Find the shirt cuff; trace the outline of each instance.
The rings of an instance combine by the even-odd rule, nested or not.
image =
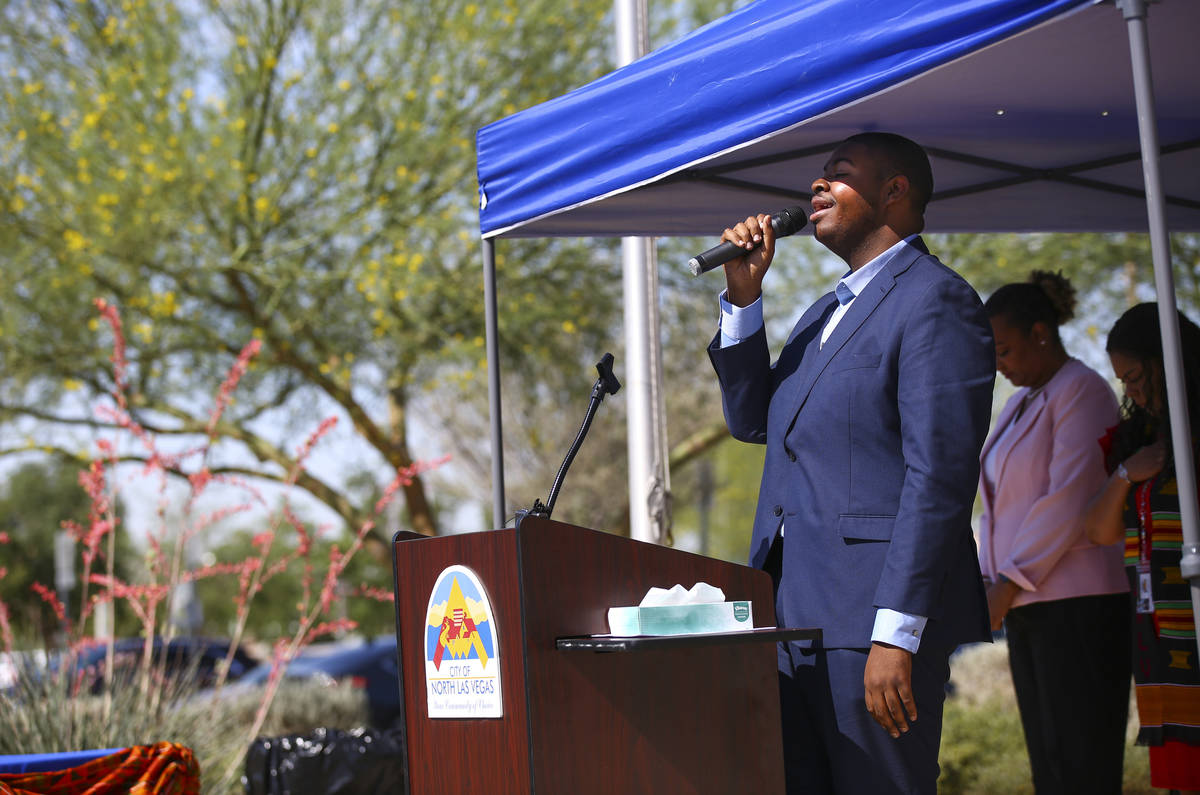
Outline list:
[[[916,654],[927,622],[927,617],[911,615],[885,608],[878,608],[871,637],[872,642],[881,642],[902,648],[912,653]]]
[[[720,309],[720,348],[734,346],[757,332],[764,324],[763,318],[762,297],[757,298],[753,303],[745,307],[739,307],[730,303],[727,298],[727,291],[722,291],[719,297]]]

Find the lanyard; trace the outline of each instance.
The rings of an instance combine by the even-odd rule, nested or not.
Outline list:
[[[1135,495],[1136,508],[1138,513],[1139,549],[1139,559],[1137,567],[1137,590],[1135,600],[1135,611],[1140,614],[1155,614],[1151,569],[1150,561],[1153,527],[1150,498],[1156,476],[1138,485]],[[1157,616],[1155,615],[1155,630],[1157,635]]]
[[[1144,564],[1148,564],[1150,560],[1152,539],[1152,526],[1153,522],[1150,501],[1154,483],[1158,478],[1155,476],[1138,485],[1135,497],[1139,520],[1139,561]]]

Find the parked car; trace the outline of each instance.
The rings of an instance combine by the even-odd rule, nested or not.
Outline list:
[[[349,682],[353,688],[364,690],[372,726],[382,729],[390,728],[398,722],[401,712],[396,639],[394,634],[371,639],[360,639],[324,644],[315,644],[304,649],[287,667],[284,676],[290,679],[312,679],[330,684]],[[247,687],[266,682],[271,670],[271,664],[268,660],[240,678],[238,687]]]
[[[215,682],[218,665],[226,658],[231,643],[228,639],[181,636],[164,643],[163,637],[155,637],[152,643],[151,659],[156,671],[160,665],[167,677],[193,677],[196,688],[208,688]],[[103,686],[103,673],[107,652],[107,643],[100,643],[81,649],[73,661],[68,655],[58,657],[51,665],[51,670],[57,671],[64,665],[71,665],[73,670],[82,672],[83,686],[92,692],[98,692]],[[119,681],[132,677],[144,654],[144,638],[121,638],[114,641],[114,674]],[[226,681],[235,681],[259,665],[260,661],[239,646],[234,651]]]

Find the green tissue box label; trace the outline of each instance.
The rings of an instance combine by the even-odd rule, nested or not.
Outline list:
[[[608,621],[610,634],[621,636],[694,634],[748,630],[753,629],[752,606],[750,601],[723,602],[644,607],[636,606],[614,607],[608,609]]]

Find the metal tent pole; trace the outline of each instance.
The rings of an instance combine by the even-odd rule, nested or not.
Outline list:
[[[1117,4],[1124,14],[1129,37],[1146,193],[1161,335],[1163,343],[1163,358],[1183,533],[1181,575],[1190,581],[1194,621],[1200,627],[1200,525],[1194,461],[1173,276],[1158,162],[1159,147],[1150,64],[1146,0],[1118,0]],[[1196,638],[1200,650],[1200,632]]]
[[[627,433],[630,534],[633,539],[660,543],[669,533],[669,482],[666,474],[667,462],[665,420],[662,393],[661,349],[658,320],[657,262],[653,238],[625,237],[622,241],[626,403],[628,408]],[[624,66],[648,52],[648,39],[645,0],[613,0],[617,67]]]
[[[501,528],[505,526],[504,474],[503,461],[500,374],[498,338],[498,319],[494,240],[484,238],[482,245],[485,311],[485,339],[488,368],[488,387],[491,439],[493,510],[493,528]]]

